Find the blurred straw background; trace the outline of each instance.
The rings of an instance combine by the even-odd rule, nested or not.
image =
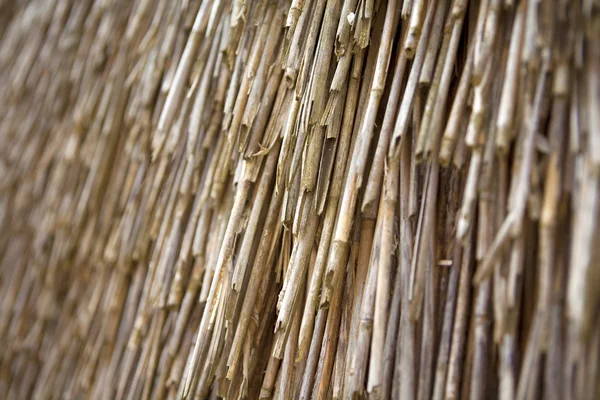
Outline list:
[[[589,0],[0,0],[0,398],[5,399],[416,399],[600,399],[600,2]]]

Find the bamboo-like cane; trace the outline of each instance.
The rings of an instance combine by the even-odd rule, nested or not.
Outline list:
[[[595,398],[600,397],[600,290],[600,216],[600,41],[595,1],[539,0],[276,0],[270,1],[210,0],[23,0],[0,2],[0,320],[0,399],[142,399],[324,399]]]

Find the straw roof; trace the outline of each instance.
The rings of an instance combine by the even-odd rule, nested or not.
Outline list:
[[[591,0],[0,0],[0,399],[203,399],[207,398],[342,399],[600,399],[600,6]]]

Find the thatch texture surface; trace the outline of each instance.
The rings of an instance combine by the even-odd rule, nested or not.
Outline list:
[[[600,391],[600,4],[593,0],[0,0],[0,399],[353,399],[599,399]]]

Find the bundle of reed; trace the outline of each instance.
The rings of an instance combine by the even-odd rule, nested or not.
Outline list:
[[[600,395],[600,8],[596,0],[0,0],[0,341],[0,399],[268,399],[599,399]]]

